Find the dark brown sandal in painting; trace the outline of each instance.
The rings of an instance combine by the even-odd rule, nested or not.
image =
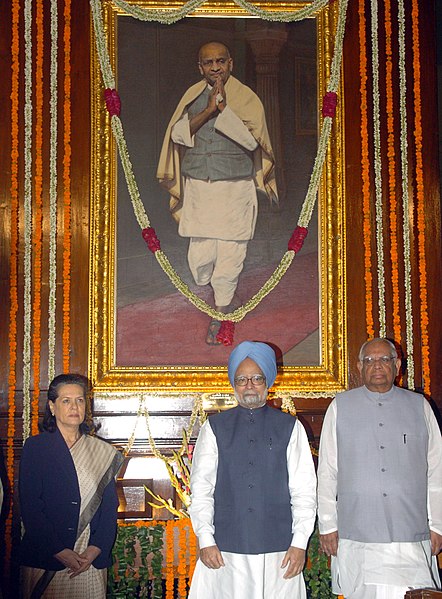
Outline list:
[[[217,320],[213,319],[210,322],[207,332],[206,339],[206,343],[209,345],[215,346],[217,345],[221,345],[221,342],[217,340],[217,335],[219,331],[221,326],[221,322]]]

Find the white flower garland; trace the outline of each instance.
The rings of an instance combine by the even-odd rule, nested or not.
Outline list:
[[[125,393],[118,393],[106,392],[97,394],[100,399],[133,399],[135,396],[138,400],[138,408],[136,417],[132,432],[129,437],[127,444],[123,447],[123,454],[126,455],[130,452],[136,438],[136,433],[140,419],[143,417],[146,425],[147,433],[147,438],[153,454],[157,457],[169,463],[174,460],[168,457],[163,455],[157,448],[151,432],[149,419],[151,418],[145,401],[155,396],[160,396],[160,394],[145,393],[135,394],[129,392]],[[185,430],[187,438],[191,438],[197,419],[201,426],[207,417],[203,407],[203,400],[201,394],[197,394],[193,406],[188,425]],[[184,449],[182,445],[177,454],[181,455]]]
[[[24,9],[25,64],[24,69],[25,74],[24,81],[24,295],[23,299],[24,311],[23,365],[23,442],[30,436],[30,414],[31,408],[30,385],[31,363],[31,340],[32,304],[31,298],[32,286],[32,114],[33,110],[32,97],[32,0],[25,0]]]
[[[410,207],[408,187],[408,154],[406,100],[407,89],[406,76],[405,33],[405,13],[403,0],[398,0],[398,20],[399,60],[400,114],[401,132],[400,136],[401,148],[402,188],[403,222],[403,235],[405,303],[406,338],[407,378],[408,388],[414,389],[414,380],[415,376],[414,367],[413,334],[413,309],[412,300],[411,277],[410,234],[410,222],[409,213]]]
[[[57,125],[58,89],[57,85],[58,67],[57,55],[58,51],[58,7],[57,0],[51,0],[51,22],[50,29],[51,33],[50,68],[50,160],[49,169],[50,173],[49,194],[49,287],[48,310],[48,380],[51,381],[55,375],[56,316],[57,259],[57,188],[58,184],[57,171],[57,144],[58,134]]]
[[[373,99],[373,126],[374,148],[375,195],[376,231],[378,284],[379,337],[385,337],[386,333],[385,281],[384,256],[383,225],[383,205],[382,182],[381,136],[380,135],[380,103],[379,80],[379,58],[378,21],[378,0],[371,0],[371,23],[372,57]]]
[[[213,318],[238,322],[242,320],[246,314],[255,308],[265,296],[275,288],[293,260],[295,253],[290,250],[286,252],[279,265],[260,290],[243,306],[228,314],[218,312],[191,291],[178,275],[163,252],[159,249],[155,254],[156,259],[177,289],[196,307]],[[116,140],[135,216],[142,229],[150,227],[150,222],[144,207],[135,178],[120,118],[114,114],[111,119],[112,130]],[[317,154],[309,184],[298,222],[298,226],[307,228],[314,208],[332,126],[332,118],[327,116],[324,120],[319,141]],[[97,50],[105,88],[115,89],[115,79],[111,66],[105,39],[101,8],[99,0],[90,0]],[[123,0],[114,0],[114,4],[132,16],[144,20],[155,20],[166,24],[182,18],[206,0],[193,0],[177,11],[160,11],[143,9],[129,4]],[[348,0],[340,0],[338,22],[335,40],[335,45],[329,84],[327,90],[336,93],[339,84],[346,16]],[[296,13],[262,11],[242,0],[234,0],[237,4],[263,17],[288,22],[305,18],[326,5],[328,0],[316,0]]]
[[[146,21],[156,21],[165,24],[170,24],[175,23],[194,11],[206,2],[206,0],[191,0],[178,9],[168,9],[166,13],[164,10],[146,9],[130,4],[124,0],[114,0],[114,4],[124,12],[139,20]],[[251,15],[256,16],[264,20],[279,22],[299,21],[311,17],[329,3],[329,0],[312,0],[309,5],[304,6],[296,11],[270,11],[261,9],[245,0],[232,0],[239,6]]]

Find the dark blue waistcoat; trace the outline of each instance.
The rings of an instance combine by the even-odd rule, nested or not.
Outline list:
[[[292,540],[292,521],[286,452],[296,419],[290,415],[265,405],[264,407],[252,410],[240,406],[210,417],[210,424],[216,438],[219,454],[218,459],[217,478],[214,495],[215,507],[214,523],[216,543],[220,550],[240,554],[260,554],[287,550]]]
[[[254,167],[252,153],[247,151],[241,146],[216,130],[214,126],[216,118],[215,116],[203,125],[194,136],[194,148],[186,148],[181,168],[182,174],[194,179],[215,181],[224,180],[246,179],[252,177],[254,173]],[[207,87],[188,108],[188,115],[190,119],[201,111],[207,106],[209,91]]]

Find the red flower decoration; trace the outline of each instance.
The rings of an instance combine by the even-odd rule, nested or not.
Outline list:
[[[117,91],[114,89],[106,88],[104,92],[105,99],[107,111],[108,111],[111,117],[115,115],[119,117],[121,109],[121,101]]]
[[[143,238],[147,244],[150,251],[153,253],[161,249],[159,240],[153,227],[149,227],[142,230],[142,234]]]
[[[322,117],[334,117],[336,112],[337,98],[337,94],[334,92],[327,92],[323,98],[322,113]]]
[[[288,243],[288,249],[296,252],[297,254],[301,249],[305,239],[308,233],[308,229],[304,227],[297,226],[293,232],[291,237]]]
[[[235,326],[233,321],[229,321],[225,320],[227,321],[222,321],[220,328],[215,338],[225,346],[229,346],[233,344],[234,330]]]

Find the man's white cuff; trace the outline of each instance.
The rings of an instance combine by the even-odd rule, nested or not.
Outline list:
[[[217,544],[213,535],[209,533],[204,533],[200,535],[199,534],[198,539],[200,549],[201,549],[212,546]]]

